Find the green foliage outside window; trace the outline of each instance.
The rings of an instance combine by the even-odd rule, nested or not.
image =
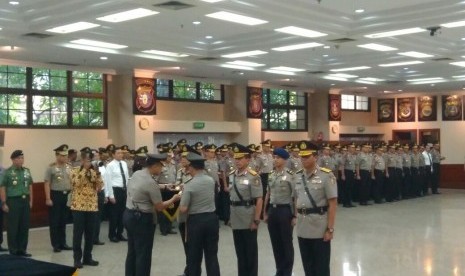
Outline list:
[[[283,89],[263,89],[262,96],[263,105],[262,126],[262,130],[275,130],[279,131],[300,130],[307,130],[307,98],[305,93],[285,90]]]

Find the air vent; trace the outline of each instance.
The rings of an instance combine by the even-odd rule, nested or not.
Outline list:
[[[314,75],[319,74],[324,74],[327,72],[323,71],[307,71],[308,74],[316,74]]]
[[[48,62],[48,64],[58,65],[67,66],[78,66],[79,64],[66,63],[60,62]]]
[[[436,58],[430,59],[433,61],[451,61],[454,59],[446,57],[441,57],[443,58]]]
[[[340,39],[336,39],[328,40],[329,42],[338,43],[343,43],[356,41],[355,39],[347,38],[338,38]]]
[[[39,39],[43,39],[48,38],[54,36],[50,34],[38,33],[25,33],[27,34],[23,34],[22,37],[28,38]]]
[[[166,2],[158,4],[154,4],[153,6],[167,9],[174,10],[179,10],[194,7],[193,5],[187,4],[177,1],[170,1]]]
[[[218,60],[221,58],[215,57],[201,57],[203,58],[199,58],[196,60],[205,61],[209,61]]]

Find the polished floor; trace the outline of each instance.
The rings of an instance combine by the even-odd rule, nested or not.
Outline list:
[[[442,194],[393,203],[348,209],[338,208],[335,237],[332,244],[332,256],[331,265],[332,275],[341,276],[410,276],[423,275],[452,276],[465,275],[465,191],[442,190]],[[183,271],[184,259],[181,242],[179,235],[161,236],[157,231],[153,252],[152,275],[178,275]],[[102,235],[105,245],[94,247],[94,258],[100,262],[99,267],[85,267],[80,271],[79,276],[110,275],[124,275],[124,264],[127,246],[125,242],[111,243]],[[73,264],[72,251],[53,253],[49,244],[48,228],[31,230],[28,250],[34,259],[69,265]],[[222,275],[237,275],[236,260],[231,229],[222,225],[220,231],[219,258]],[[259,231],[259,275],[268,276],[275,275],[274,262],[266,225],[262,224]],[[296,239],[295,240],[295,256],[294,275],[299,276],[304,275]],[[68,243],[71,244],[72,226],[68,226]],[[102,233],[106,233],[108,225],[105,221],[102,225]]]

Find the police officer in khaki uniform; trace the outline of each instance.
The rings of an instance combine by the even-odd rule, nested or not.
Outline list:
[[[264,221],[267,222],[275,260],[276,270],[276,276],[291,276],[293,267],[294,259],[293,234],[293,227],[296,222],[294,197],[295,191],[294,173],[286,168],[286,164],[289,158],[289,153],[285,150],[281,148],[277,148],[273,150],[274,160],[274,170],[269,174],[268,187],[265,202],[267,212],[265,212]],[[266,202],[269,202],[268,207]]]
[[[27,251],[29,226],[30,210],[32,208],[33,196],[32,184],[33,182],[29,168],[23,167],[24,161],[24,153],[20,150],[15,150],[10,157],[12,161],[12,166],[5,170],[0,181],[0,197],[2,204],[2,211],[6,213],[7,221],[7,241],[10,254],[25,257],[32,257]]]
[[[72,168],[68,163],[68,146],[64,144],[54,149],[57,160],[46,169],[44,180],[45,182],[44,187],[46,204],[49,208],[49,213],[50,235],[51,243],[54,252],[61,252],[61,250],[73,250],[66,242],[66,225],[68,216],[70,211],[67,205],[68,200],[68,196],[71,190],[71,180],[70,176]]]
[[[188,153],[186,158],[189,162],[187,169],[192,178],[189,182],[189,184],[184,187],[180,204],[180,212],[187,214],[187,233],[186,237],[187,243],[187,270],[189,276],[201,276],[201,267],[203,255],[205,255],[205,260],[206,274],[210,276],[219,276],[220,272],[217,254],[218,252],[219,230],[219,223],[218,218],[215,212],[215,204],[216,184],[214,179],[205,172],[205,159],[200,155],[193,153]]]
[[[433,168],[432,178],[431,184],[432,194],[440,194],[440,192],[438,192],[440,177],[440,162],[446,158],[440,155],[440,145],[439,143],[435,143],[431,151],[432,162]]]
[[[355,144],[348,145],[348,150],[346,154],[342,158],[340,167],[343,192],[342,190],[343,199],[342,197],[343,203],[343,207],[348,208],[356,207],[352,203],[352,198],[353,190],[355,183],[355,178],[356,174],[355,167],[357,157],[355,151]]]
[[[306,276],[330,276],[330,268],[331,240],[333,239],[334,227],[337,204],[337,186],[336,179],[331,171],[317,166],[318,147],[313,143],[306,141],[299,142],[299,145],[304,169],[296,174],[295,178],[297,221],[297,233],[300,251],[305,273]]]
[[[258,276],[258,253],[257,234],[263,203],[263,189],[260,178],[258,173],[248,168],[250,160],[251,151],[245,146],[238,144],[234,144],[232,148],[237,169],[233,171],[229,174],[229,188],[231,203],[231,215],[230,220],[233,231],[233,236],[238,265],[238,276]]]
[[[287,163],[287,167],[294,173],[302,169],[302,163],[301,158],[299,155],[299,149],[297,144],[293,143],[290,147],[290,156]]]
[[[272,140],[268,139],[261,143],[262,149],[262,153],[260,153],[257,157],[257,162],[264,192],[263,197],[264,198],[267,189],[268,183],[268,175],[273,169],[273,157],[271,149],[271,141]]]
[[[369,152],[371,146],[368,144],[363,144],[362,151],[358,157],[356,165],[356,177],[360,180],[359,195],[360,205],[365,206],[370,205],[368,202],[370,193],[371,181],[370,173],[372,168],[372,157]]]
[[[126,209],[123,215],[123,222],[128,235],[128,249],[125,266],[125,275],[138,276],[145,276],[150,275],[152,256],[152,251],[154,240],[154,235],[157,221],[155,211],[162,211],[180,199],[179,195],[175,195],[167,201],[162,201],[160,190],[157,180],[162,171],[163,165],[162,161],[166,160],[166,154],[147,154],[147,158],[145,164],[147,166],[143,169],[135,172],[129,181],[127,187],[127,194]]]
[[[373,194],[375,204],[379,204],[383,203],[382,198],[382,192],[384,188],[385,173],[386,167],[385,159],[383,157],[383,150],[381,145],[378,145],[375,150],[376,150],[376,154],[373,157],[371,176],[374,181]]]
[[[162,145],[160,153],[167,153],[167,158],[164,162],[164,166],[158,180],[159,184],[166,184],[162,186],[165,188],[161,191],[163,200],[167,200],[172,197],[175,192],[172,188],[173,188],[176,180],[176,166],[173,157],[174,157],[172,148],[169,143],[167,143]],[[178,234],[172,228],[172,221],[162,212],[158,212],[158,220],[161,234],[165,236],[169,234]]]

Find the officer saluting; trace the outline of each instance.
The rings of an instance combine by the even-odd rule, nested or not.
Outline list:
[[[316,275],[321,276],[330,276],[330,242],[333,237],[335,217],[337,205],[337,185],[336,180],[333,174],[330,170],[318,167],[317,162],[318,147],[314,144],[303,140],[299,145],[304,169],[296,174],[296,189],[297,231],[299,246],[303,265],[306,276]]]
[[[188,185],[184,186],[180,206],[180,211],[187,214],[187,229],[186,233],[187,247],[187,270],[189,276],[201,276],[201,266],[203,255],[205,255],[205,264],[207,275],[212,276],[220,276],[219,264],[217,256],[219,236],[219,223],[218,218],[215,212],[215,202],[216,184],[213,178],[208,175],[205,171],[205,159],[200,155],[193,153],[189,153],[186,158],[189,162],[188,171],[192,178]]]
[[[248,168],[250,160],[251,152],[247,147],[239,144],[233,144],[232,149],[237,169],[233,171],[229,174],[229,187],[231,203],[231,211],[230,220],[233,231],[233,236],[236,253],[238,261],[238,276],[254,276],[258,275],[258,256],[257,233],[263,201],[263,190],[259,174]]]
[[[128,249],[125,267],[125,275],[143,276],[150,275],[153,243],[156,224],[156,216],[155,211],[162,211],[180,199],[180,196],[176,194],[170,199],[166,201],[162,201],[160,190],[157,180],[162,170],[163,166],[162,161],[166,160],[167,154],[147,154],[146,164],[144,169],[134,172],[127,186],[127,194],[126,209],[123,215],[123,222],[128,234]]]

